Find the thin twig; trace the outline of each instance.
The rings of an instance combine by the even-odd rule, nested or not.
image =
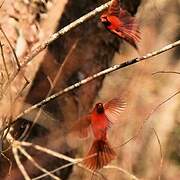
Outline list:
[[[145,124],[149,119],[153,113],[157,111],[161,106],[170,100],[177,95],[180,94],[180,90],[176,92],[172,95],[159,104],[153,109],[152,110],[148,115],[146,119],[144,120],[143,121],[139,127],[138,128],[135,134],[135,135],[128,139],[120,145],[113,148],[120,148],[128,143],[132,140],[136,139],[139,135]]]
[[[2,131],[1,133],[0,131],[0,152],[2,152],[3,148],[3,139],[5,132],[6,131]],[[4,126],[5,128],[6,121],[6,117],[2,116],[1,119],[1,127],[0,127],[2,130]]]
[[[18,167],[22,174],[25,179],[26,180],[31,180],[31,179],[25,169],[23,165],[20,160],[18,153],[17,147],[13,146],[12,151],[13,151],[14,157]]]
[[[80,159],[75,159],[60,153],[54,151],[44,147],[37,145],[33,144],[29,142],[21,141],[23,142],[18,142],[23,146],[29,147],[30,146],[36,149],[37,150],[45,153],[60,159],[67,160],[65,161],[72,162],[64,166],[68,166],[67,167],[72,165],[77,164],[77,166],[78,166],[90,172],[90,173],[94,173],[97,176],[101,176],[102,178],[102,175],[97,172],[95,172],[87,168],[83,165],[80,163],[84,161],[84,159],[92,158],[92,157],[96,155],[97,154],[94,154],[90,156],[89,156],[86,158],[82,159],[78,158]]]
[[[74,165],[74,162],[69,162],[71,163],[68,163],[51,171],[48,172],[53,173],[54,173],[58,171],[68,167]],[[43,174],[37,177],[33,178],[33,180],[37,180],[47,176],[46,172],[45,174]]]
[[[160,155],[161,157],[159,169],[158,180],[161,180],[161,175],[163,164],[163,158],[164,160],[163,155],[162,148],[160,140],[158,135],[155,129],[153,127],[153,131],[157,139],[159,145],[160,151]]]
[[[84,159],[92,158],[92,155],[91,157],[87,157],[83,159],[74,159],[74,161],[66,164],[55,169],[49,172],[53,173],[66,168],[70,166],[78,164],[78,166],[82,167],[80,166],[82,165],[77,163],[81,163]],[[43,177],[48,176],[45,174],[43,174],[35,178],[32,179],[34,180],[41,179]],[[96,172],[95,175],[102,175],[98,172]],[[95,173],[89,169],[87,170],[90,171],[91,173]],[[84,165],[83,168],[85,168]]]
[[[19,71],[21,67],[20,64],[19,60],[18,59],[14,49],[11,43],[6,34],[0,25],[0,29],[5,38],[9,45],[11,49],[14,56],[15,61],[17,65],[17,70]]]
[[[180,76],[180,72],[174,71],[158,71],[153,73],[152,74],[152,75],[161,74],[167,74],[165,73],[169,74],[167,73],[172,74],[179,74]]]
[[[3,46],[0,41],[0,46],[1,54],[3,62],[3,63],[7,77],[8,81],[9,79],[9,74],[7,66],[4,55]]]
[[[60,76],[62,75],[62,72],[64,67],[67,62],[67,61],[72,53],[76,47],[79,40],[77,40],[72,46],[64,60],[62,64],[58,70],[58,72],[57,72],[55,77],[53,81],[52,81],[48,75],[47,79],[49,80],[50,85],[50,89],[47,94],[45,98],[48,98],[51,94],[57,84],[58,81]],[[33,121],[33,123],[28,131],[28,132],[24,138],[24,139],[28,136],[34,125],[38,120],[40,116],[42,111],[43,111],[43,106],[40,108],[39,109]]]
[[[0,5],[0,9],[2,7],[5,1],[6,0],[3,0]]]
[[[13,54],[15,61],[17,65],[17,72],[20,72],[21,66],[15,51],[11,43],[6,34],[0,25],[0,29],[8,43]],[[22,72],[22,75],[25,80],[28,85],[29,83],[29,81],[24,74],[24,72]],[[11,79],[8,79],[8,84],[10,84],[12,82]]]
[[[21,96],[23,92],[29,84],[29,81],[26,81],[23,86],[16,95],[16,96],[13,101],[13,103],[15,103],[17,99]]]
[[[8,44],[9,45],[14,57],[15,61],[17,65],[17,71],[19,72],[21,67],[20,64],[20,63],[17,56],[15,51],[11,43],[6,34],[0,25],[0,29],[6,40]],[[26,82],[25,85],[25,88],[29,83],[28,79],[26,77],[22,71],[22,75]],[[9,77],[9,74],[7,70],[6,70],[7,72],[6,71],[8,80],[7,82],[9,86],[11,82],[11,81]],[[10,89],[10,95],[11,105],[13,104],[12,100],[11,91]],[[2,56],[3,58],[3,54],[2,52]],[[14,99],[14,100],[15,101],[17,98]],[[8,69],[7,68],[5,65],[6,69]],[[5,62],[5,60],[2,61]],[[19,93],[18,94],[19,96]]]
[[[74,162],[78,161],[74,159],[65,155],[59,153],[44,147],[34,144],[33,144],[29,142],[27,142],[23,141],[19,143],[23,146],[30,147],[32,147],[39,151],[41,151],[47,154],[51,155],[60,159],[62,159],[70,162]]]
[[[20,146],[18,148],[22,154],[26,157],[28,157],[26,158],[30,160],[28,161],[31,161],[34,166],[43,172],[47,175],[52,177],[54,179],[59,180],[61,179],[50,172],[48,171],[37,163],[24,149]]]
[[[3,157],[5,159],[8,161],[9,165],[8,175],[10,175],[12,167],[12,161],[2,152],[0,152],[0,153]]]
[[[166,46],[165,46],[159,50],[155,51],[154,51],[143,56],[142,57],[138,57],[134,59],[130,60],[120,64],[115,65],[111,67],[97,73],[84,79],[83,80],[68,87],[50,96],[36,104],[25,110],[16,117],[15,119],[17,119],[21,117],[25,114],[28,113],[33,110],[40,107],[45,104],[52,100],[53,100],[58,97],[83,85],[97,78],[106,74],[108,74],[122,68],[124,68],[130,65],[132,65],[141,61],[151,58],[160,54],[175,47],[180,45],[180,40],[177,41]]]
[[[12,122],[12,117],[5,117],[5,122],[8,121],[7,125],[8,123],[8,127],[4,133],[3,131],[2,140],[3,142],[6,138],[10,130],[10,127],[12,126],[10,126]]]
[[[157,111],[160,107],[171,99],[175,96],[179,94],[180,94],[180,90],[174,93],[169,97],[155,107],[149,114],[145,120],[146,122],[148,120],[153,113]]]
[[[140,179],[136,177],[136,176],[121,168],[116,166],[110,165],[106,166],[105,165],[104,169],[116,169],[122,173],[127,175],[130,179],[135,180],[140,180]]]

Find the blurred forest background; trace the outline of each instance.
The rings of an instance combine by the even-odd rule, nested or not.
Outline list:
[[[68,156],[72,158],[83,158],[92,143],[92,136],[84,140],[68,136],[70,127],[83,115],[88,113],[96,102],[103,102],[117,96],[122,96],[128,105],[118,123],[113,125],[108,134],[110,142],[117,152],[117,158],[94,175],[94,179],[124,180],[133,179],[140,179],[155,180],[160,176],[162,180],[180,180],[180,95],[178,94],[165,103],[158,107],[164,101],[180,90],[180,73],[160,73],[160,71],[180,72],[180,48],[178,47],[150,59],[128,67],[99,78],[63,95],[32,111],[18,118],[6,135],[2,129],[14,120],[23,110],[53,94],[91,75],[111,66],[142,55],[160,48],[179,39],[180,35],[180,0],[125,0],[121,1],[131,14],[135,15],[140,24],[141,40],[138,45],[139,53],[126,43],[116,37],[105,29],[101,23],[98,15],[67,33],[49,45],[47,49],[40,53],[24,68],[19,70],[18,62],[22,64],[26,56],[53,33],[106,2],[106,0],[7,0],[0,2],[0,45],[1,49],[0,64],[0,128],[1,132],[0,147],[1,152],[0,165],[0,179],[15,180],[28,179],[27,173],[31,179],[40,179],[39,175],[46,174],[42,179],[61,179],[66,180],[91,179],[92,173],[76,164],[55,172],[49,176],[48,172],[62,166],[68,162],[50,153],[44,152],[31,144],[24,144],[20,142],[29,142]],[[135,135],[145,119],[147,121],[136,138],[121,146],[127,140]],[[19,72],[14,79],[10,79],[11,75],[17,71]],[[22,166],[27,174],[22,175]]]

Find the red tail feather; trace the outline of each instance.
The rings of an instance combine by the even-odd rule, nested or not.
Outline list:
[[[95,170],[100,169],[104,166],[108,164],[109,162],[115,158],[116,154],[113,149],[112,149],[107,141],[108,140],[95,140],[92,145],[86,157],[88,158],[84,160],[84,162],[85,166],[92,170]]]

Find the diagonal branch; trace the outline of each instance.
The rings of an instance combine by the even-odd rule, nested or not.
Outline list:
[[[37,150],[53,156],[60,159],[64,159],[63,160],[75,163],[78,161],[79,162],[83,161],[81,160],[83,159],[79,159],[77,160],[67,156],[54,151],[47,148],[43,147],[39,145],[24,141],[20,142],[18,142],[22,145],[20,146],[28,147],[32,147]]]
[[[62,73],[62,71],[68,59],[74,50],[77,45],[78,41],[76,41],[72,46],[65,59],[59,69],[55,76],[54,80],[52,81],[49,77],[49,82],[51,87],[50,88],[50,89],[47,94],[45,98],[49,97],[54,89],[58,81],[58,80]],[[38,120],[43,110],[43,107],[41,107],[38,111],[33,121],[33,124],[32,125],[25,136],[25,139],[28,135],[28,132],[29,134],[31,130]]]
[[[22,174],[25,180],[31,180],[31,179],[25,169],[23,165],[20,160],[18,153],[18,151],[17,147],[13,146],[12,150],[14,155],[14,157],[18,167]]]
[[[0,9],[2,7],[5,1],[6,0],[3,0],[0,5]]]
[[[124,141],[126,142],[124,142],[119,146],[113,147],[116,148],[120,148],[128,143],[134,139],[136,139],[139,135],[145,124],[149,119],[153,113],[155,113],[161,106],[169,101],[177,95],[178,95],[180,94],[180,90],[179,90],[173,94],[169,97],[159,104],[154,108],[153,108],[149,114],[147,116],[145,120],[143,120],[143,121],[138,128],[134,136],[133,136],[128,139]]]
[[[141,57],[138,57],[134,59],[127,61],[123,62],[125,63],[118,64],[106,69],[95,74],[86,78],[81,81],[74,84],[52,95],[43,100],[36,104],[25,110],[16,117],[15,119],[17,119],[21,117],[25,114],[28,113],[33,110],[40,107],[45,104],[54,99],[62,95],[79,87],[97,78],[115,71],[119,69],[124,68],[130,65],[132,65],[139,62],[150,58],[158,55],[162,53],[175,47],[180,45],[180,40],[177,41],[166,46],[165,46],[159,50],[155,51],[152,52],[145,55]]]
[[[60,178],[56,176],[44,168],[39,165],[25,150],[20,146],[18,148],[22,154],[26,157],[28,157],[26,158],[30,160],[28,161],[31,161],[34,166],[46,174],[46,175],[51,176],[51,178],[55,179],[56,180],[60,180]]]
[[[116,169],[122,173],[127,175],[129,178],[129,179],[134,180],[140,180],[140,179],[136,177],[136,176],[121,168],[116,166],[110,165],[108,165],[103,168],[105,169]]]
[[[163,164],[164,158],[162,150],[162,146],[160,140],[160,139],[154,127],[153,130],[158,142],[160,150],[160,154],[161,158],[160,163],[158,176],[158,180],[161,180],[161,176]]]
[[[17,69],[19,72],[21,65],[20,67],[20,63],[14,49],[11,43],[6,34],[1,26],[0,25],[0,29],[7,42],[11,49],[16,63],[17,65]]]
[[[163,74],[176,74],[180,75],[180,72],[176,71],[159,71],[152,73],[152,75]]]
[[[0,46],[1,54],[3,62],[3,63],[5,70],[8,81],[9,79],[9,74],[7,66],[5,59],[3,48],[3,45],[0,41]]]
[[[93,172],[93,171],[87,168],[82,164],[80,163],[82,163],[84,159],[80,158],[79,159],[75,159],[65,155],[49,149],[45,147],[28,142],[22,141],[23,142],[16,141],[22,146],[28,147],[32,147],[38,151],[40,151],[52,156],[56,157],[57,158],[65,160],[71,163],[64,164],[66,165],[59,167],[61,168],[58,168],[54,171],[50,171],[50,173],[52,173],[56,171],[57,170],[63,169],[70,166],[77,164],[77,166],[86,170],[90,172],[90,173],[94,173],[96,176],[100,176],[101,174],[97,172]],[[86,158],[91,158],[93,156],[97,154],[94,154],[88,157]],[[42,177],[46,176],[48,174],[43,174]],[[40,179],[38,178],[42,176],[40,176],[34,179]]]
[[[123,63],[111,66],[111,67],[90,76],[60,91],[48,97],[36,104],[26,109],[17,116],[15,118],[11,124],[11,125],[16,122],[17,119],[21,117],[35,109],[40,107],[60,96],[81,86],[87,83],[92,81],[97,78],[115,71],[140,62],[148,59],[158,55],[171,49],[180,45],[180,40],[179,40],[167,45],[160,49],[156,51],[154,51],[143,56],[139,57],[126,61]],[[8,125],[1,130],[0,133],[9,127],[9,125]]]

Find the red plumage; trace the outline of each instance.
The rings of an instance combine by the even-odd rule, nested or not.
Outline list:
[[[116,121],[120,118],[120,114],[123,110],[125,106],[125,103],[119,98],[115,98],[105,103],[97,103],[93,109],[91,113],[90,113],[86,116],[83,117],[73,126],[72,131],[77,132],[80,138],[81,137],[87,137],[88,133],[88,129],[91,127],[95,139],[93,143],[84,160],[84,164],[89,168],[93,170],[96,170],[101,168],[106,165],[112,160],[114,159],[116,154],[115,152],[108,142],[107,137],[107,131],[115,121]]]
[[[140,34],[138,24],[136,21],[135,17],[131,16],[126,9],[122,8],[119,0],[112,0],[112,3],[106,12],[104,12],[101,16],[101,21],[109,31],[110,31],[126,41],[136,49],[138,49],[137,46],[137,44],[140,39]]]

